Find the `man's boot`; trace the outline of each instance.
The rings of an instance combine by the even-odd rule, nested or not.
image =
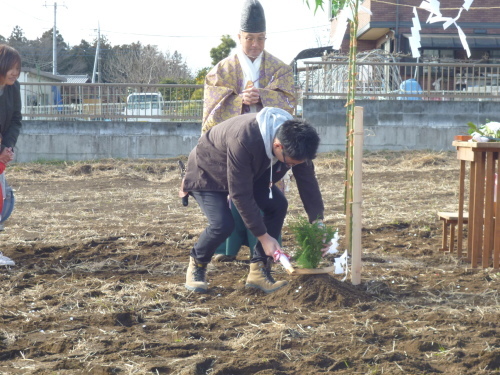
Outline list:
[[[279,289],[284,286],[289,282],[285,281],[275,281],[271,274],[271,264],[272,260],[269,259],[266,264],[262,261],[255,263],[250,263],[250,271],[246,281],[245,288],[256,288],[261,290],[267,293],[271,293]]]
[[[190,257],[189,265],[187,270],[185,287],[189,290],[199,293],[206,293],[208,288],[206,280],[207,264],[198,262],[192,257]]]
[[[227,255],[223,254],[215,254],[212,259],[212,262],[232,262],[236,260],[236,256]]]

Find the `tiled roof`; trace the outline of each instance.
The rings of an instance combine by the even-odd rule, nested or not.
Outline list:
[[[90,78],[89,77],[88,75],[61,75],[59,76],[65,78],[67,83],[89,83]]]

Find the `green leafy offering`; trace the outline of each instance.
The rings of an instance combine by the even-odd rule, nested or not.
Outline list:
[[[477,135],[483,136],[488,138],[492,140],[498,140],[500,137],[500,123],[491,121],[487,119],[485,124],[478,126],[471,122],[467,123],[468,127],[468,131],[472,136]]]
[[[329,243],[337,231],[331,227],[327,226],[322,223],[310,223],[305,217],[299,217],[296,223],[292,224],[290,227],[292,232],[295,236],[298,246],[298,250],[293,258],[299,267],[306,268],[316,268],[320,262],[322,257],[322,253],[321,249],[325,246],[325,243]]]

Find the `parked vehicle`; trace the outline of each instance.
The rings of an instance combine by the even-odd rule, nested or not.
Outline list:
[[[165,103],[162,95],[159,91],[155,93],[136,93],[130,94],[127,98],[127,103],[124,112],[125,115],[130,116],[127,121],[136,121],[159,122],[164,120],[159,116],[164,116],[164,111]]]

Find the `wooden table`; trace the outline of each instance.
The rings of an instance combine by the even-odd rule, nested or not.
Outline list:
[[[500,268],[500,220],[494,220],[500,216],[500,206],[494,202],[495,195],[500,198],[500,184],[495,184],[495,174],[500,174],[498,158],[500,151],[500,142],[469,142],[455,141],[451,144],[457,148],[457,157],[460,161],[459,202],[457,232],[457,254],[460,258],[462,254],[464,195],[466,163],[470,162],[470,186],[468,208],[467,260],[471,263],[471,268],[477,268],[480,263],[483,269],[491,266],[495,269]]]

